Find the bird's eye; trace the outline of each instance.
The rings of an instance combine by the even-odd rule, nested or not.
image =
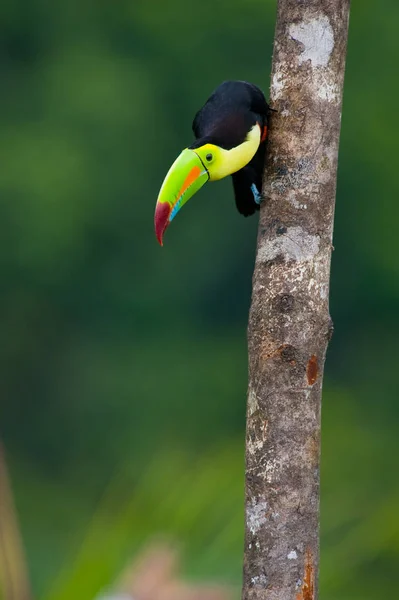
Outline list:
[[[209,162],[211,162],[213,158],[213,155],[210,153],[209,152],[206,156],[206,160]]]

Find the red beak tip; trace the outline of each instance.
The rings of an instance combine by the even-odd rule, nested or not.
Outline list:
[[[156,207],[154,222],[155,227],[155,231],[157,239],[160,245],[163,246],[163,236],[165,231],[169,224],[169,217],[171,210],[169,204],[165,203],[158,203]]]

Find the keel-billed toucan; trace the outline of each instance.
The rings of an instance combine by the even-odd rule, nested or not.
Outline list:
[[[261,90],[254,85],[243,81],[226,81],[217,88],[196,115],[192,127],[196,140],[192,145],[182,151],[168,172],[159,193],[155,213],[155,231],[158,240],[162,246],[163,235],[169,224],[183,205],[209,180],[213,181],[232,175],[236,205],[239,212],[246,216],[253,214],[259,207],[261,199],[262,177],[268,121],[270,109]]]

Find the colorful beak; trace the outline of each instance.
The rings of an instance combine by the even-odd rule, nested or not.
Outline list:
[[[163,236],[168,226],[181,208],[209,179],[209,174],[198,155],[193,150],[185,149],[174,162],[166,176],[161,188],[157,201],[154,220],[156,236],[161,246],[163,245]]]

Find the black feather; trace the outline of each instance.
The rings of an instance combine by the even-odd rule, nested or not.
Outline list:
[[[242,169],[232,175],[233,184],[236,206],[238,210],[242,215],[247,216],[254,214],[261,207],[255,200],[251,185],[255,185],[260,194],[262,193],[262,179],[265,155],[265,144],[262,143],[252,160]]]
[[[192,126],[194,134],[197,139],[211,135],[212,133],[221,129],[221,124],[225,119],[234,115],[241,115],[242,121],[246,121],[250,129],[256,121],[256,117],[259,117],[260,125],[266,125],[269,112],[269,107],[261,90],[256,86],[250,83],[243,81],[225,81],[215,90],[203,106],[197,113],[194,118]],[[244,142],[245,136],[249,130],[248,128],[243,137],[238,143]]]
[[[270,109],[261,90],[253,84],[243,81],[225,81],[215,90],[205,104],[196,114],[192,126],[196,141],[189,148],[199,147],[206,143],[211,143],[228,150],[239,145],[244,142],[248,133],[257,122],[262,130],[268,123]],[[239,212],[247,217],[259,209],[259,205],[255,200],[251,187],[254,183],[260,194],[262,189],[262,179],[265,155],[265,143],[261,143],[258,150],[252,160],[242,169],[232,175],[236,205]]]

